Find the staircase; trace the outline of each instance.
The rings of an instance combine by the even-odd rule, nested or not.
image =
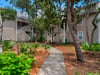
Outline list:
[[[21,27],[18,31],[18,36],[17,34],[18,41],[29,41],[30,39],[30,35],[25,32],[31,32],[31,30],[30,26],[23,26],[25,27]]]

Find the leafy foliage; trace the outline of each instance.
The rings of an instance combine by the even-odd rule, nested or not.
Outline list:
[[[45,45],[45,50],[49,49],[51,46],[49,45]]]
[[[0,13],[2,17],[3,22],[4,21],[7,20],[15,20],[16,18],[16,11],[12,10],[13,9],[9,9],[5,8],[7,9],[0,9]]]
[[[2,42],[3,48],[4,51],[8,51],[10,49],[14,46],[16,42],[14,42],[10,40],[5,40]]]
[[[38,47],[39,49],[39,44],[38,43],[34,43],[33,45],[32,43],[32,47],[36,50]]]
[[[94,51],[95,52],[100,51],[100,44],[93,44],[83,43],[81,44],[83,49],[87,51]]]
[[[45,38],[42,36],[38,36],[38,41],[41,42],[45,41]]]
[[[28,73],[26,72],[30,71],[31,65],[34,60],[34,57],[30,57],[26,55],[22,54],[24,55],[19,55],[19,56],[16,54],[12,52],[7,52],[0,54],[0,75],[28,75]]]
[[[37,43],[32,44],[28,44],[24,42],[21,42],[20,44],[21,48],[21,52],[25,54],[32,54],[37,50],[35,49],[39,48],[39,44]]]
[[[45,49],[46,50],[50,48],[52,46],[48,45],[45,44],[43,45],[36,43],[32,44],[28,44],[24,42],[21,42],[20,44],[21,48],[20,48],[22,53],[27,54],[31,54],[35,53],[36,50],[40,47],[44,47]]]
[[[99,73],[87,73],[89,74],[85,74],[88,75],[100,75]]]

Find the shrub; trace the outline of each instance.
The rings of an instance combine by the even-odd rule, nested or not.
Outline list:
[[[83,43],[81,44],[83,49],[87,51],[94,51],[95,52],[100,51],[100,44],[93,44]]]
[[[2,42],[3,48],[4,49],[2,50],[7,51],[12,48],[15,44],[16,43],[10,40],[5,40]]]
[[[28,71],[30,71],[32,62],[34,61],[34,57],[31,57],[24,54],[23,55],[19,55],[19,56],[16,54],[12,52],[4,52],[6,53],[1,53],[0,56],[0,75],[28,75]]]
[[[81,44],[83,49],[85,50],[89,50],[90,45],[86,42],[87,43],[83,43]]]
[[[45,50],[49,49],[51,46],[49,45],[45,45]]]
[[[88,75],[100,75],[99,73],[87,73],[89,74],[85,74]]]
[[[24,43],[26,42],[22,42],[21,41],[20,46],[21,53],[28,54],[32,54],[33,53],[32,49],[32,45],[30,44]]]
[[[20,47],[21,53],[27,54],[27,52],[28,48],[26,43],[22,42],[20,44],[21,49]]]
[[[24,42],[23,42],[21,43],[20,44],[21,48],[21,52],[25,54],[29,54],[27,53],[31,54],[36,51],[36,49],[40,47],[38,43],[30,44],[28,44]],[[33,51],[33,49],[34,49],[34,50]]]
[[[38,41],[41,42],[45,41],[45,38],[42,36],[38,36]]]
[[[38,43],[34,43],[33,45],[32,43],[32,46],[35,50],[40,47]]]

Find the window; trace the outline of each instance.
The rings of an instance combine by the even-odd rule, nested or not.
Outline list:
[[[78,35],[79,40],[83,40],[83,33],[84,32],[80,31],[79,30]]]

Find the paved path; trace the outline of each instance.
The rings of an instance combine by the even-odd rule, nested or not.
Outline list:
[[[40,70],[39,74],[37,75],[67,75],[64,63],[64,58],[62,52],[59,51],[55,48],[51,47],[50,50],[51,55],[50,53],[50,55],[44,63],[41,69]]]

